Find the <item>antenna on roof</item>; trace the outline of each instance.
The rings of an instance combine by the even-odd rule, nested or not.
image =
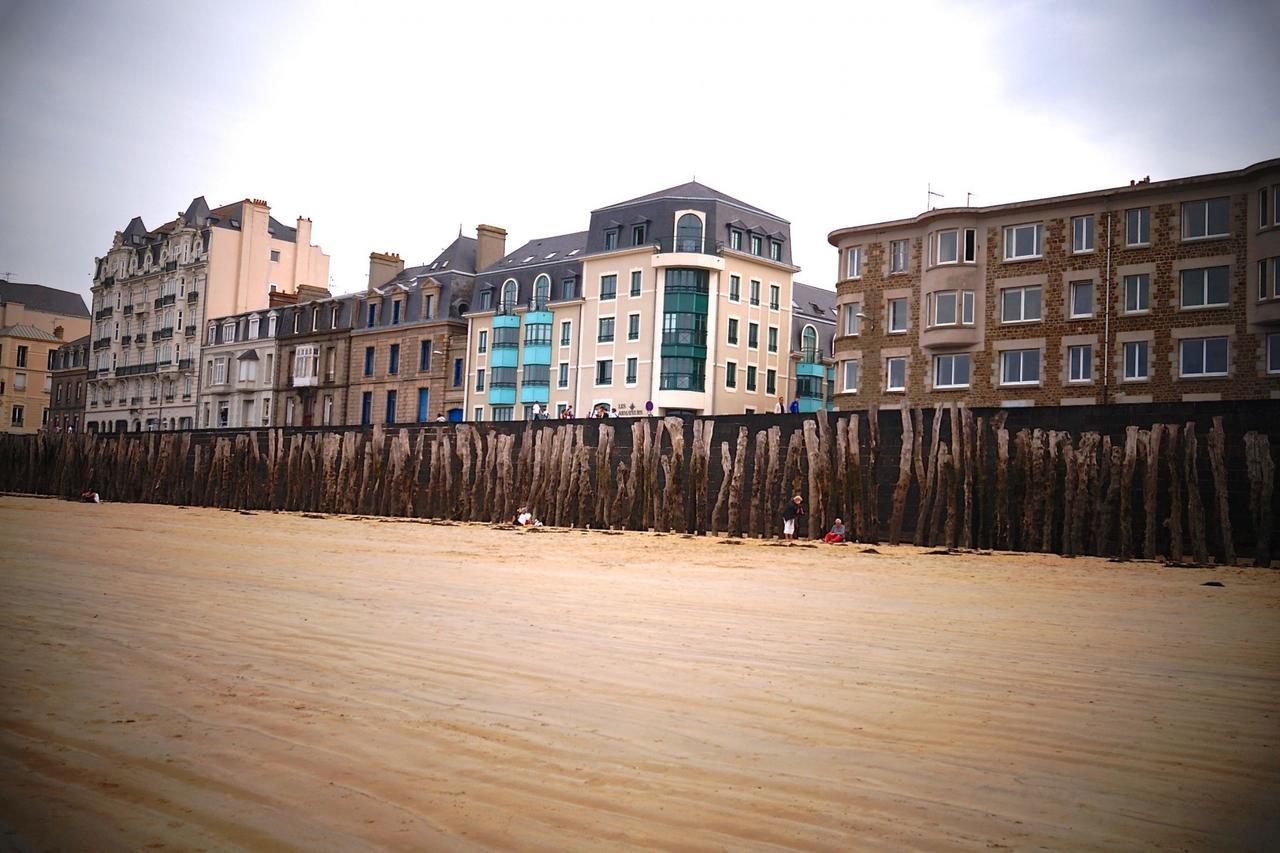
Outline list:
[[[944,198],[945,196],[938,192],[933,191],[931,187],[931,182],[927,184],[927,195],[926,210],[932,209],[933,197]]]
[[[971,192],[966,192],[966,207],[970,207],[971,199],[975,195]]]

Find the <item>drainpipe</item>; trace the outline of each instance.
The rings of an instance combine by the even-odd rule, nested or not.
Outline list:
[[[1111,258],[1112,234],[1112,215],[1109,210],[1106,214],[1106,239],[1107,239],[1105,268],[1106,294],[1104,306],[1104,350],[1102,404],[1109,403],[1109,389],[1110,367],[1109,355],[1110,343],[1110,321],[1112,306],[1112,281]]]

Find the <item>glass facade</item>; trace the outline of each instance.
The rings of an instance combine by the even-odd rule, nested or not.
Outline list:
[[[674,268],[665,271],[664,304],[660,381],[660,389],[704,391],[705,383],[709,273],[705,270]]]

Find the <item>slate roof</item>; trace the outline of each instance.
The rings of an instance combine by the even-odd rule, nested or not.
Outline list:
[[[480,272],[485,273],[498,273],[540,263],[570,260],[576,261],[586,249],[588,232],[584,231],[533,239]],[[576,254],[569,254],[576,250]]]
[[[0,304],[11,302],[22,303],[27,309],[60,315],[89,318],[90,314],[82,296],[76,293],[36,284],[28,284],[0,280]]]
[[[835,291],[808,285],[798,282],[793,282],[792,293],[792,307],[793,315],[791,348],[793,352],[800,352],[802,348],[802,335],[805,324],[812,324],[817,332],[820,350],[825,356],[830,357],[832,343],[836,329],[836,295]]]
[[[724,202],[781,221],[787,221],[782,218],[695,181],[691,181],[677,186],[606,206],[592,211],[593,213],[638,203],[668,198],[684,198],[703,199]]]

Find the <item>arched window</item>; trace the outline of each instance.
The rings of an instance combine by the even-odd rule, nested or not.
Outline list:
[[[550,294],[551,281],[548,275],[544,274],[537,276],[535,284],[534,310],[545,310]]]
[[[509,279],[503,284],[500,308],[501,311],[508,312],[514,309],[516,305],[518,296],[518,285],[515,279]]]
[[[676,252],[702,252],[702,222],[699,217],[691,213],[686,213],[678,219],[676,231]]]
[[[804,361],[813,362],[820,360],[820,354],[818,351],[818,336],[815,327],[811,325],[806,325],[802,332],[802,357]]]

